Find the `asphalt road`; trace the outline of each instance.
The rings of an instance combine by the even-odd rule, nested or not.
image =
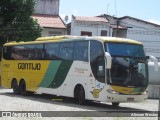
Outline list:
[[[51,117],[56,117],[55,119],[83,119],[87,120],[98,119],[98,120],[103,119],[126,120],[131,119],[145,119],[149,120],[153,119],[157,120],[157,115],[159,100],[155,99],[149,99],[143,102],[139,103],[121,103],[119,107],[117,108],[111,107],[113,106],[109,103],[105,103],[89,102],[88,101],[86,105],[79,105],[72,100],[71,98],[59,97],[51,95],[35,94],[30,96],[26,96],[14,95],[11,89],[6,89],[0,88],[0,112],[1,110],[0,116],[4,116],[0,118],[5,119],[10,117],[6,117],[4,112],[11,112],[12,115],[15,119],[20,118],[27,119],[29,118],[40,119],[44,118],[51,119]],[[153,117],[148,117],[151,116]]]

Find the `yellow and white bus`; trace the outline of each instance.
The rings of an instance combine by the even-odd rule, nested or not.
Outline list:
[[[80,104],[84,104],[85,100],[89,100],[105,102],[111,102],[114,106],[118,106],[122,102],[138,102],[143,101],[147,99],[148,73],[148,68],[147,64],[149,57],[146,57],[144,51],[142,43],[132,40],[119,38],[105,37],[93,37],[59,36],[53,37],[43,37],[39,38],[35,41],[29,42],[13,42],[7,43],[3,46],[2,65],[2,74],[1,78],[2,86],[6,88],[13,88],[14,94],[18,94],[25,95],[29,92],[34,92],[50,94],[61,96],[74,97]],[[153,56],[151,57],[154,61],[157,68],[157,61]]]

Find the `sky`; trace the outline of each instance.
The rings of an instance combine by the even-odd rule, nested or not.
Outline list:
[[[80,16],[95,16],[103,14],[108,14],[112,16],[118,17],[129,16],[137,18],[143,20],[155,23],[160,24],[160,0],[60,0],[60,6],[59,10],[60,16],[61,16],[63,20],[65,16],[68,15],[71,20],[71,15]]]

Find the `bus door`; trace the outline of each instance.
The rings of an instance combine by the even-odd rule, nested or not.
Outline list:
[[[90,40],[90,62],[91,68],[94,78],[94,86],[93,93],[95,90],[95,93],[97,93],[96,91],[99,91],[104,88],[105,82],[105,62],[104,55],[103,44],[101,42],[92,40],[91,42]],[[98,95],[95,94],[94,97],[96,98]]]

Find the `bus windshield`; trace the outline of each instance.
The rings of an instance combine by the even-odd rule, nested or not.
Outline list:
[[[144,58],[145,56],[143,49],[143,46],[141,45],[127,44],[119,43],[121,44],[115,43],[108,43],[108,48],[111,55],[112,56],[116,56],[131,57],[135,57]]]
[[[127,86],[142,87],[147,86],[148,82],[147,60],[146,61],[144,51],[142,45],[131,44],[123,43],[106,43],[105,47],[106,49],[110,54],[112,58],[112,66],[110,72],[110,80],[108,80],[108,83],[111,84],[121,86]]]

